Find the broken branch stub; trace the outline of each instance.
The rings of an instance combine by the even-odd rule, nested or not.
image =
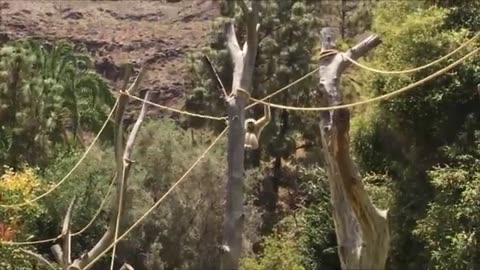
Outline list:
[[[221,270],[238,270],[242,249],[243,220],[244,188],[244,142],[245,138],[244,131],[245,111],[244,113],[245,106],[248,101],[248,94],[252,84],[253,74],[258,46],[258,14],[260,5],[260,1],[252,1],[251,8],[247,7],[245,3],[241,0],[236,0],[241,6],[247,18],[247,37],[244,45],[240,46],[236,37],[234,25],[232,21],[228,22],[225,26],[227,47],[229,51],[234,68],[231,95],[227,98],[228,106],[228,121],[229,129],[228,138],[227,157],[228,163],[227,176],[225,213],[221,263]],[[239,89],[247,93],[247,95],[240,93]]]
[[[321,114],[320,130],[324,156],[329,181],[333,211],[333,216],[338,246],[340,261],[343,269],[384,269],[389,250],[390,238],[387,216],[387,211],[382,211],[376,208],[371,201],[363,185],[361,177],[350,155],[349,137],[350,115],[348,109],[340,109]],[[343,54],[353,59],[359,59],[381,43],[378,36],[372,35],[361,42],[348,51],[323,58],[320,62],[320,86],[324,99],[324,105],[329,106],[340,105],[343,101],[340,85],[340,79],[343,72],[350,66],[350,62]],[[324,29],[321,34],[324,39],[322,43],[322,49],[333,49],[335,42],[332,32],[328,29]]]
[[[124,200],[129,196],[124,196],[128,189],[128,178],[131,162],[125,160],[124,157],[129,157],[133,147],[133,143],[139,127],[135,128],[130,134],[125,147],[123,144],[123,121],[127,105],[130,97],[124,93],[120,93],[119,99],[115,114],[115,118],[114,148],[117,171],[115,179],[117,188],[115,198],[112,202],[112,210],[110,214],[110,220],[108,228],[102,237],[91,250],[77,259],[70,265],[70,269],[84,269],[88,266],[114,242],[118,214],[120,213],[120,218],[119,222],[121,230],[126,221],[127,215],[127,208]],[[136,91],[145,74],[146,69],[142,66],[139,73],[134,82],[126,91],[127,93]],[[144,102],[140,116],[135,126],[139,126],[145,115],[145,104]],[[128,76],[125,76],[125,81],[122,92],[126,90]]]

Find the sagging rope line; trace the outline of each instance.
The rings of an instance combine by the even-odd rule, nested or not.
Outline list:
[[[92,149],[98,139],[105,129],[118,104],[118,98],[101,128],[92,142],[88,147],[84,153],[74,166],[62,179],[46,192],[38,196],[31,200],[26,201],[22,203],[6,205],[4,204],[0,204],[0,208],[16,208],[31,204],[50,194],[55,190],[68,179],[71,175],[79,166],[83,161]]]
[[[478,48],[448,66],[422,79],[407,86],[392,92],[373,98],[362,101],[347,104],[325,107],[299,107],[289,106],[267,102],[258,99],[250,98],[257,103],[259,103],[273,107],[282,109],[298,111],[326,111],[339,109],[348,108],[370,103],[389,98],[410,90],[428,81],[445,73],[451,69],[465,61],[469,57],[478,52],[480,48]]]
[[[16,246],[33,245],[47,243],[56,241],[59,238],[57,237],[53,238],[46,239],[33,241],[18,242],[4,241],[0,241],[0,245]]]
[[[185,173],[181,176],[159,200],[149,209],[131,226],[121,235],[108,247],[93,260],[87,265],[80,270],[84,270],[88,269],[104,255],[115,245],[124,238],[144,220],[147,216],[151,214],[153,210],[159,206],[168,195],[180,184],[181,184],[192,171],[215,145],[226,132],[228,129],[228,125],[217,137],[205,150],[200,156]]]
[[[410,69],[402,70],[394,71],[396,70],[389,71],[372,68],[362,64],[353,59],[352,59],[345,54],[343,56],[348,60],[355,65],[359,67],[367,70],[373,72],[384,74],[402,74],[415,72],[429,67],[434,65],[448,58],[462,49],[472,42],[480,36],[480,33],[477,33],[475,36],[464,43],[456,49],[445,55],[444,56],[425,65]]]
[[[250,97],[254,102],[244,109],[248,109],[259,103],[265,104],[274,107],[292,110],[317,111],[332,110],[336,109],[352,107],[388,98],[409,90],[427,81],[444,73],[462,62],[479,50],[476,49],[451,65],[419,81],[408,86],[387,94],[367,100],[348,104],[328,107],[306,108],[287,106],[265,102],[264,101],[296,84],[317,72],[319,68],[313,70],[307,74],[286,86],[259,100]],[[389,74],[397,74],[414,72],[431,66],[451,56],[466,46],[480,36],[479,33],[456,49],[448,54],[428,64],[416,68],[399,71],[385,71],[372,68],[365,66],[350,58],[344,55],[349,61],[358,66],[374,72]],[[106,126],[118,102],[118,99],[107,120],[97,136],[74,168],[55,186],[50,190],[31,201],[15,205],[0,205],[0,207],[9,208],[22,206],[33,202],[49,194],[61,184],[76,168],[81,163],[88,153],[100,134]],[[192,113],[175,109],[150,102],[127,93],[132,98],[149,104],[156,107],[196,117],[205,118],[215,120],[227,120],[227,117],[216,117]],[[45,243],[54,241],[56,238],[27,242],[3,242],[4,244],[19,245],[23,245]],[[91,221],[84,229],[72,235],[78,235],[85,231],[90,226],[99,214],[106,197]],[[338,53],[337,51],[333,50],[319,57],[321,58]],[[225,129],[221,135],[227,130]],[[119,240],[124,237],[122,235]],[[123,91],[121,94],[125,94]]]
[[[462,49],[479,37],[480,33],[479,33],[464,43],[454,50],[436,60],[425,65],[410,69],[403,70],[397,71],[385,71],[372,68],[366,66],[352,59],[343,53],[343,56],[349,61],[358,66],[374,72],[382,73],[387,74],[398,74],[409,73],[421,70],[436,64],[448,58]],[[255,102],[245,107],[246,110],[251,108],[259,103],[264,103],[262,101],[268,100],[270,98],[287,89],[309,77],[315,73],[320,69],[318,67],[313,70],[300,78],[268,95],[259,100],[252,98],[250,98],[250,94],[244,90],[248,95],[249,98]],[[179,110],[147,101],[147,103],[153,106],[163,109],[195,117],[204,118],[214,120],[227,120],[227,117],[218,117],[212,116],[193,113],[186,111]],[[339,53],[339,51],[335,50],[328,50],[321,52],[325,54],[320,55],[319,59],[332,55]],[[131,97],[139,101],[145,101],[145,100],[133,95],[127,94]],[[218,81],[218,74],[215,72]]]
[[[81,234],[87,230],[99,216],[110,194],[115,182],[116,178],[116,176],[114,176],[108,188],[107,192],[104,196],[104,197],[99,206],[96,212],[90,221],[84,228],[79,231],[72,234],[72,236],[77,236]]]
[[[257,100],[253,98],[249,98],[255,101],[255,102],[245,107],[245,110],[249,109],[259,103],[263,103],[260,101],[264,101],[291,87],[296,84],[309,77],[315,73],[319,70],[319,66],[313,70],[300,78],[289,84],[264,97],[260,100]],[[334,50],[329,50],[324,54],[323,54],[318,58],[321,59],[328,56],[333,55],[338,53],[338,51]]]
[[[80,230],[76,232],[71,235],[72,237],[80,235],[88,229],[99,216],[109,196],[115,182],[116,177],[113,177],[113,178],[104,197],[99,206],[96,212],[87,225],[86,225]],[[58,237],[55,238],[52,238],[40,240],[32,241],[18,242],[4,241],[0,241],[0,244],[7,245],[15,246],[32,245],[46,243],[57,241]]]
[[[424,69],[446,59],[460,50],[472,42],[480,36],[480,33],[477,33],[474,37],[463,44],[453,51],[434,61],[430,63],[423,66],[417,67],[412,69],[408,69],[400,71],[386,71],[370,68],[361,64],[347,56],[343,54],[349,61],[358,66],[374,72],[389,74],[397,74],[408,73],[419,70]],[[282,88],[274,92],[259,100],[252,98],[255,102],[247,106],[245,109],[249,109],[254,106],[272,97],[298,83],[303,80],[312,75],[320,69],[318,67],[307,74],[293,82]],[[334,50],[329,50],[318,58],[321,59],[324,57],[338,53],[338,51]]]
[[[227,117],[218,117],[193,113],[186,111],[176,109],[158,104],[146,100],[136,96],[129,93],[123,93],[134,99],[139,101],[144,102],[155,107],[166,110],[175,112],[181,114],[202,118],[214,120],[219,120],[223,121],[227,119]]]
[[[120,180],[120,184],[118,197],[117,214],[115,222],[114,233],[114,242],[117,240],[120,228],[120,224],[122,215],[123,215],[122,211],[124,207],[125,187],[129,172],[130,168],[128,167],[134,162],[130,160],[131,158],[134,143],[145,117],[147,109],[147,104],[143,103],[140,113],[137,120],[134,125],[126,142],[125,147],[122,154],[123,156],[123,164],[122,168],[121,175],[118,176]],[[110,270],[114,269],[115,258],[117,245],[114,245],[112,253]],[[144,99],[148,101],[150,92],[147,91]],[[117,166],[121,166],[118,163]]]
[[[98,140],[110,121],[110,119],[115,111],[115,108],[118,106],[119,100],[117,97],[117,99],[101,128],[95,137],[92,142],[82,156],[69,172],[63,178],[60,182],[56,183],[52,188],[43,194],[37,197],[32,200],[17,204],[7,205],[0,204],[0,207],[7,208],[16,208],[30,204],[46,196],[51,193],[70,177],[70,176],[80,165],[87,156],[90,151]],[[127,81],[125,80],[124,88],[119,92],[122,94],[128,92],[133,89],[137,87],[139,82],[140,82],[140,78],[139,78],[142,74],[142,68],[139,74],[133,83],[127,91],[122,91],[127,85]],[[127,74],[129,73],[124,73]]]

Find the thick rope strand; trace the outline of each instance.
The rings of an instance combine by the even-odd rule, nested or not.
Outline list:
[[[279,104],[271,103],[251,98],[255,102],[277,108],[296,111],[326,111],[353,107],[366,104],[375,102],[387,99],[413,89],[414,88],[422,84],[443,74],[462,63],[468,58],[472,56],[480,50],[480,48],[478,48],[446,67],[434,73],[427,77],[400,89],[374,98],[369,99],[348,104],[339,105],[326,107],[300,107],[288,106]]]
[[[17,208],[34,203],[35,202],[48,195],[54,191],[69,178],[72,174],[80,165],[87,156],[104,130],[108,124],[110,119],[113,114],[118,103],[118,98],[117,101],[114,105],[111,111],[103,125],[92,142],[88,147],[82,156],[75,165],[62,179],[46,192],[38,196],[31,200],[26,201],[22,203],[6,205],[1,203],[0,207],[5,208]]]
[[[84,270],[88,269],[104,255],[115,245],[124,238],[134,229],[160,205],[165,199],[177,186],[183,182],[186,178],[193,170],[220,139],[224,135],[228,129],[228,125],[217,137],[206,149],[200,156],[185,173],[181,176],[159,200],[143,215],[115,241],[98,256],[82,269],[80,270]]]
[[[136,100],[147,103],[148,104],[158,108],[174,112],[185,115],[187,115],[195,117],[208,119],[213,120],[218,120],[223,121],[227,119],[226,117],[218,117],[193,113],[186,111],[176,109],[158,104],[152,102],[133,95],[129,93],[126,93],[128,96]]]
[[[436,60],[425,65],[410,69],[401,70],[395,71],[396,70],[389,71],[376,69],[362,64],[353,59],[352,59],[345,54],[343,55],[344,57],[355,65],[366,70],[373,72],[384,74],[403,74],[415,72],[429,67],[434,65],[448,58],[462,49],[472,42],[480,36],[480,33],[477,33],[475,36],[464,43],[456,49]]]

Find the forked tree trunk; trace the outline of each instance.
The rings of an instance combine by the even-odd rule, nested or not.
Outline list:
[[[234,24],[230,22],[226,25],[227,45],[234,66],[232,88],[232,95],[227,98],[228,106],[228,121],[229,125],[228,144],[228,152],[227,156],[228,162],[228,177],[226,189],[226,201],[224,223],[223,244],[222,248],[221,269],[226,270],[234,270],[238,269],[242,248],[242,238],[244,215],[243,211],[244,197],[244,145],[245,135],[244,128],[245,114],[244,109],[247,102],[248,98],[243,91],[249,92],[251,86],[257,51],[258,37],[258,12],[260,1],[252,1],[252,7],[250,8],[241,0],[236,0],[247,17],[247,28],[246,41],[242,49],[237,41]]]
[[[332,112],[322,114],[320,126],[323,150],[331,192],[331,199],[333,207],[333,216],[338,246],[338,251],[342,269],[360,269],[377,270],[384,269],[389,250],[390,238],[387,217],[388,210],[383,211],[376,208],[371,201],[363,185],[361,177],[350,155],[349,141],[350,115],[348,109],[340,109]],[[340,76],[350,64],[345,55],[356,60],[381,43],[380,39],[376,36],[371,36],[366,39],[345,53],[339,53],[322,59],[320,65],[320,86],[326,102],[329,106],[342,104],[342,97],[340,87]],[[322,33],[323,42],[322,49],[333,49],[334,40],[333,35],[329,30],[323,28]]]
[[[112,202],[112,209],[110,215],[110,221],[107,229],[101,239],[97,242],[93,248],[78,258],[71,262],[71,247],[70,218],[73,204],[73,200],[68,209],[64,222],[62,233],[57,242],[64,241],[62,246],[58,243],[50,248],[57,262],[66,270],[76,270],[80,269],[85,270],[90,268],[95,260],[116,240],[117,235],[121,234],[125,227],[128,207],[126,204],[129,172],[132,164],[131,156],[135,140],[146,113],[147,103],[144,102],[139,116],[129,135],[125,146],[123,143],[123,124],[124,116],[129,97],[128,95],[120,95],[117,104],[114,123],[116,128],[114,139],[115,158],[117,169],[115,176],[117,187],[115,198]],[[142,67],[134,83],[128,90],[126,89],[129,77],[129,71],[125,75],[125,81],[122,90],[129,93],[137,89],[146,70]],[[127,263],[121,269],[133,269]],[[149,100],[149,91],[145,96],[145,100]],[[118,232],[117,229],[117,217],[118,219]]]

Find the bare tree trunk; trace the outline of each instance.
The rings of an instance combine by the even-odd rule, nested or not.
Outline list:
[[[120,232],[123,229],[126,221],[126,211],[125,196],[121,196],[126,193],[128,185],[127,184],[128,177],[132,162],[126,157],[129,156],[132,147],[129,143],[133,144],[133,141],[136,134],[132,132],[128,139],[126,148],[123,144],[123,122],[125,109],[129,99],[129,95],[120,95],[117,110],[115,116],[115,120],[117,131],[115,134],[115,156],[117,168],[117,178],[116,183],[117,187],[115,199],[112,203],[112,210],[110,214],[110,221],[107,230],[103,236],[91,250],[86,254],[73,262],[72,266],[81,269],[88,265],[97,257],[114,241],[117,216],[119,212],[122,213],[119,223]],[[137,88],[144,75],[145,69],[142,67],[138,76],[128,92]],[[145,103],[142,109],[143,111],[145,107]],[[139,118],[140,121],[144,120]]]
[[[260,3],[257,1],[252,1],[252,8],[247,7],[246,3],[240,0],[236,2],[238,3],[247,17],[247,32],[246,41],[242,49],[237,41],[234,24],[230,22],[226,24],[227,45],[234,65],[232,88],[232,95],[227,99],[228,105],[228,120],[229,124],[228,145],[228,152],[227,156],[228,160],[228,177],[226,189],[226,205],[224,221],[223,248],[223,252],[221,262],[221,269],[226,270],[234,270],[238,269],[242,248],[242,238],[244,214],[243,215],[244,193],[244,128],[245,114],[244,109],[248,99],[248,94],[251,87],[253,74],[257,52],[258,38],[258,11]]]
[[[363,185],[361,177],[350,155],[349,142],[350,115],[348,109],[340,109],[321,116],[321,137],[330,186],[333,209],[333,216],[338,244],[338,248],[342,269],[384,269],[389,250],[390,238],[387,217],[388,210],[383,211],[376,208],[371,201]],[[338,105],[342,103],[342,97],[339,83],[340,77],[344,70],[349,67],[350,62],[340,53],[322,59],[320,65],[320,86],[326,97],[326,105]],[[344,54],[354,59],[361,57],[380,44],[381,40],[376,36],[370,36]],[[334,43],[333,34],[324,28],[322,32],[323,40],[323,49],[332,49]]]
[[[130,159],[135,139],[141,124],[146,114],[146,103],[143,104],[142,109],[133,129],[130,133],[124,149],[123,142],[123,121],[125,109],[129,99],[129,95],[121,94],[119,98],[116,110],[115,121],[116,129],[114,141],[115,141],[115,156],[117,168],[116,178],[117,186],[117,191],[110,215],[110,223],[104,235],[90,251],[74,261],[72,264],[71,259],[71,246],[70,219],[74,200],[70,203],[64,222],[61,234],[56,241],[63,240],[63,247],[58,243],[51,247],[52,252],[56,260],[62,267],[62,269],[70,270],[83,269],[101,254],[114,241],[116,236],[117,216],[119,217],[119,234],[125,225],[126,219],[126,209],[125,196],[127,188],[127,182],[132,161]],[[125,92],[135,91],[143,77],[145,69],[142,67],[139,74],[131,87]],[[125,82],[122,91],[126,90],[129,75],[127,71],[125,78]],[[148,91],[145,97],[148,100]]]

